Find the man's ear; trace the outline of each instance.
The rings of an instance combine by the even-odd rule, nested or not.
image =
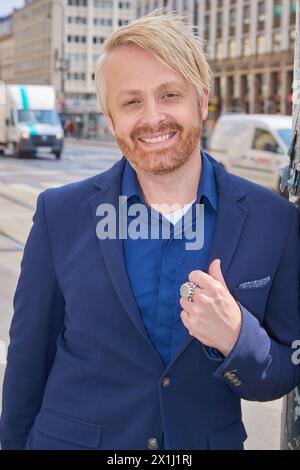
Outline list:
[[[204,121],[207,119],[208,113],[209,92],[207,88],[204,88],[202,94],[202,96],[200,100],[200,111],[203,121]]]
[[[112,119],[108,114],[104,113],[104,115],[107,121],[109,130],[114,137],[116,136],[113,123]]]

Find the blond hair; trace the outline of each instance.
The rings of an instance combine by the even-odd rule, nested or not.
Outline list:
[[[121,27],[114,31],[107,39],[104,44],[104,52],[100,57],[96,65],[95,81],[98,100],[103,112],[109,115],[109,111],[106,98],[104,70],[105,60],[110,51],[121,46],[133,44],[152,54],[175,71],[183,75],[185,79],[196,87],[198,98],[202,98],[204,89],[209,90],[211,84],[212,74],[203,49],[203,44],[193,32],[193,27],[188,23],[186,18],[178,16],[172,12],[166,15],[162,15],[159,11],[155,11],[127,25]]]

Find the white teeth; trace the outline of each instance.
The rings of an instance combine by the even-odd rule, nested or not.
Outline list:
[[[146,138],[140,139],[148,143],[155,143],[164,141],[170,138],[171,136],[171,134],[168,134],[153,138]]]

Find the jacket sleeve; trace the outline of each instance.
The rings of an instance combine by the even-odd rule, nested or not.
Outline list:
[[[242,315],[242,326],[238,340],[229,355],[223,360],[218,359],[220,364],[214,374],[219,380],[225,381],[232,390],[243,399],[259,401],[273,400],[281,397],[293,389],[300,382],[300,367],[295,357],[294,341],[300,340],[300,310],[299,306],[300,260],[299,215],[295,208],[291,207],[292,216],[287,238],[280,262],[274,278],[265,312],[264,322],[261,326],[255,316],[240,304]]]
[[[28,435],[42,402],[46,381],[52,366],[56,350],[56,343],[57,337],[63,325],[64,311],[64,299],[57,283],[52,257],[48,234],[44,208],[44,192],[38,196],[36,211],[33,218],[33,224],[24,251],[21,267],[21,271],[14,299],[14,313],[10,329],[10,344],[8,350],[7,365],[5,373],[3,389],[2,412],[0,424],[0,436],[2,449],[20,449],[24,448]]]

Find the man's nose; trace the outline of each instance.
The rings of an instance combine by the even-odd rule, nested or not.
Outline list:
[[[148,124],[148,125],[153,127],[158,125],[161,122],[165,120],[165,115],[158,102],[154,99],[150,99],[148,100],[147,100],[144,107],[144,111],[142,120],[144,125]]]

